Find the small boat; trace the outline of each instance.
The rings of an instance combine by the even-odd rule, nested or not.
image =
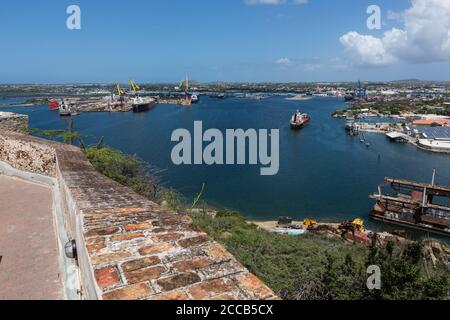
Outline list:
[[[224,99],[225,98],[225,94],[224,93],[220,93],[218,94],[210,95],[210,98]]]
[[[290,123],[291,128],[295,130],[297,129],[301,129],[302,128],[309,123],[310,119],[309,115],[305,113],[302,114],[301,112],[297,110],[297,111],[292,117]]]
[[[190,98],[191,98],[191,103],[198,103],[199,99],[198,95],[194,94],[192,94]]]
[[[133,98],[132,109],[134,113],[144,112],[148,111],[154,107],[157,103],[158,102],[154,99],[150,98],[145,99],[141,97],[138,96],[138,97]]]
[[[53,100],[50,100],[48,105],[49,109],[49,110],[54,111],[59,110],[59,104],[56,100],[52,99]]]
[[[365,138],[364,133],[361,132],[360,135],[360,142],[362,143],[366,143],[366,139]]]

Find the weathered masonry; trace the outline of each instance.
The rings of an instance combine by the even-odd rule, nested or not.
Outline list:
[[[76,272],[79,276],[79,291],[72,298],[113,300],[118,299],[277,299],[269,288],[245,268],[219,244],[209,239],[207,235],[196,227],[188,216],[179,215],[152,202],[97,172],[78,148],[0,129],[0,164],[8,166],[16,173],[51,181],[61,214],[63,227],[68,238],[76,241],[77,255]],[[77,281],[65,286],[73,289]],[[70,275],[62,278],[70,280]]]
[[[18,132],[25,133],[28,131],[28,116],[9,112],[1,112],[0,110],[0,128],[5,130]]]

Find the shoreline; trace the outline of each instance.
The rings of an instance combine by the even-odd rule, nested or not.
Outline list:
[[[35,104],[31,103],[27,104],[23,103],[25,104],[0,104],[0,108],[8,108],[25,107],[32,107],[42,105],[40,104]]]

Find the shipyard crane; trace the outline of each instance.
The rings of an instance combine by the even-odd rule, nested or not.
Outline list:
[[[182,104],[187,106],[191,105],[192,101],[192,97],[189,93],[189,80],[187,75],[186,74],[186,79],[184,82],[184,88],[185,96],[184,101]],[[180,83],[179,90],[182,91],[183,91],[183,80],[181,80]]]
[[[118,96],[125,96],[125,91],[121,88],[119,83],[117,83],[116,86],[116,88]]]
[[[187,75],[185,80],[181,80],[180,83],[179,87],[180,91],[183,90],[183,86],[184,88],[184,90],[186,94],[188,94],[189,88],[189,80]]]
[[[131,91],[132,91],[136,94],[140,89],[140,88],[133,80],[129,80],[130,90]]]

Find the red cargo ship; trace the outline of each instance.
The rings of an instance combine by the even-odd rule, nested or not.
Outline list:
[[[48,105],[50,110],[55,110],[53,111],[59,110],[59,104],[56,100],[52,99],[52,101],[51,99]]]
[[[299,111],[298,111],[292,116],[290,124],[292,129],[300,129],[307,125],[309,123],[310,119],[309,115],[305,113],[303,114]]]

